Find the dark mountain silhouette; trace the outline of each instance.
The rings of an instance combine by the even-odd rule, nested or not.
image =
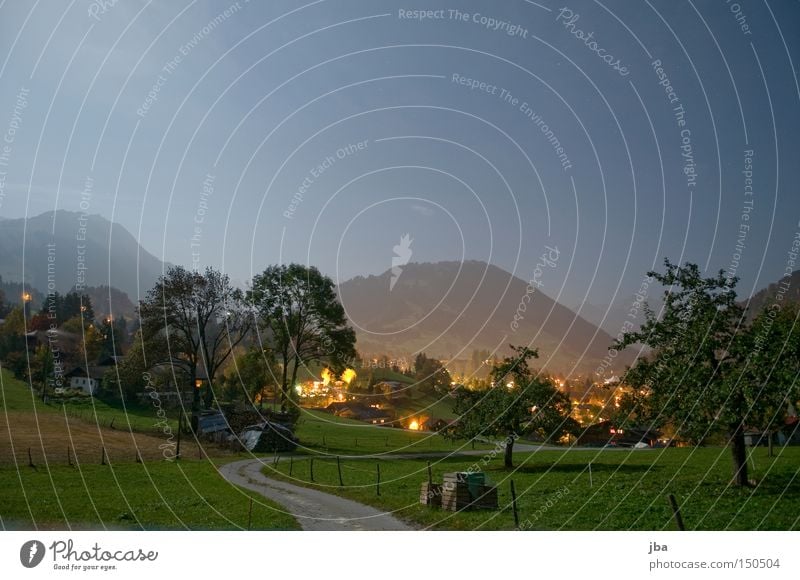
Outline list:
[[[749,319],[753,318],[765,307],[778,301],[785,303],[793,302],[800,303],[800,270],[796,270],[791,275],[771,284],[767,287],[757,292],[747,300],[743,302],[743,306],[746,306],[748,310],[747,314]]]
[[[476,261],[463,262],[412,263],[405,266],[390,291],[391,269],[379,276],[357,277],[339,285],[340,298],[357,333],[359,351],[366,353],[389,353],[406,356],[421,351],[446,359],[466,359],[473,349],[487,349],[502,354],[507,353],[509,344],[534,346],[540,349],[539,365],[555,372],[593,372],[607,354],[613,340],[610,335],[538,290],[530,294],[530,301],[520,306],[529,286],[526,282],[495,266]],[[616,356],[611,368],[619,373],[636,355],[632,349]],[[516,330],[512,325],[516,313],[519,317]]]
[[[97,286],[112,286],[127,294],[134,301],[154,285],[164,266],[160,260],[142,248],[134,237],[122,226],[97,215],[89,215],[81,224],[82,213],[60,210],[55,212],[47,212],[31,218],[5,219],[0,224],[0,276],[6,282],[22,282],[24,273],[24,282],[43,293],[53,290],[63,293],[82,283],[84,287]],[[127,303],[119,306],[127,308]]]

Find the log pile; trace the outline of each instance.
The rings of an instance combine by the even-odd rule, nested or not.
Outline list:
[[[442,484],[438,483],[431,483],[427,482],[422,482],[420,496],[420,504],[438,507],[441,506],[442,498]]]
[[[458,511],[470,509],[498,509],[497,487],[486,483],[484,474],[472,474],[461,472],[444,474],[441,496],[441,504],[443,509],[450,511]]]

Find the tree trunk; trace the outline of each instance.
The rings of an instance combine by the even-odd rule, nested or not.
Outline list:
[[[280,397],[280,403],[281,411],[284,412],[287,410],[286,400],[287,396],[288,360],[288,356],[285,350],[282,354],[283,361],[282,368],[282,379],[280,389],[281,390]]]
[[[730,443],[732,452],[733,466],[733,483],[738,486],[749,486],[747,458],[743,424],[740,422],[730,426]]]
[[[504,466],[507,468],[513,468],[513,451],[514,439],[513,435],[509,435],[506,439],[505,445],[504,462]]]

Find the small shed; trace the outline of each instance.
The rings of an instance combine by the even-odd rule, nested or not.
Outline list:
[[[297,448],[298,441],[291,430],[287,427],[280,424],[267,421],[259,424],[250,426],[244,429],[239,438],[247,451],[256,452],[272,452],[293,451]]]

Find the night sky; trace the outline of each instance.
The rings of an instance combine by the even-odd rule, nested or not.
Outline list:
[[[740,277],[740,295],[747,295],[786,274],[792,241],[800,230],[800,86],[800,2],[714,2],[461,1],[452,3],[375,1],[166,2],[68,3],[45,1],[0,3],[0,133],[0,216],[10,218],[63,209],[96,213],[125,226],[148,251],[173,264],[220,267],[241,284],[273,262],[312,263],[338,281],[388,270],[401,236],[410,235],[411,261],[483,259],[528,280],[546,247],[558,249],[558,262],[543,273],[541,290],[568,306],[625,304],[640,287],[646,271],[669,258],[697,262],[709,272],[724,269]]]

